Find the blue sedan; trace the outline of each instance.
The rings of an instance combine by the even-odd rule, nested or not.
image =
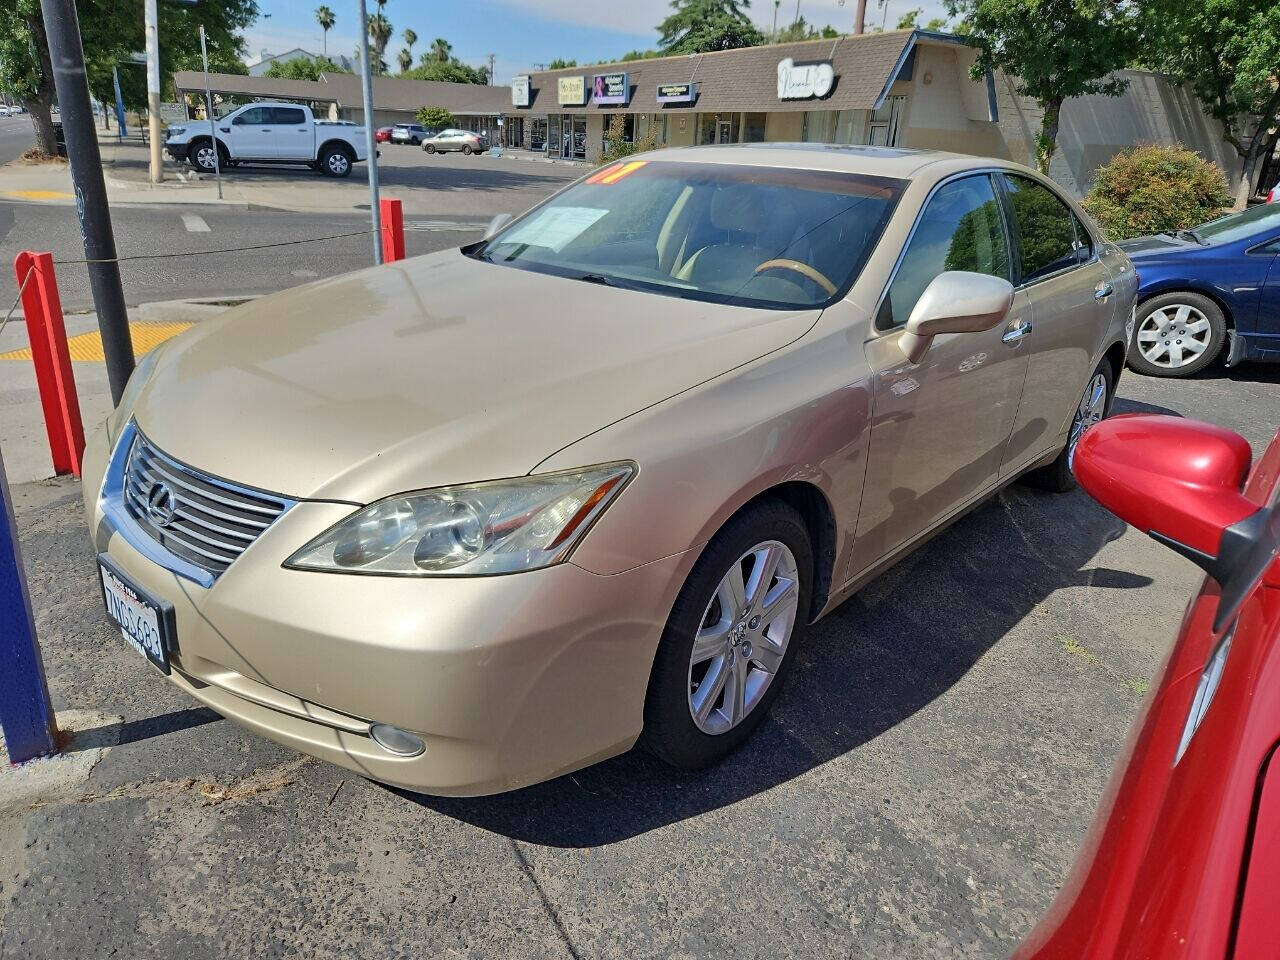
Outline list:
[[[1280,205],[1272,204],[1218,218],[1196,228],[1120,242],[1141,275],[1136,318],[1128,356],[1129,366],[1142,374],[1167,377],[1187,376],[1203,369],[1222,355],[1228,367],[1246,359],[1280,361]]]

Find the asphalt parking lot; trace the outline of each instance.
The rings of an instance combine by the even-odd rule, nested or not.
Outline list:
[[[387,789],[247,734],[170,687],[105,625],[74,482],[51,482],[14,488],[51,687],[58,706],[107,713],[82,743],[115,743],[77,796],[0,815],[0,957],[431,957],[435,958],[982,957],[1007,955],[1047,906],[1070,864],[1118,751],[1198,580],[1194,567],[1106,514],[1080,492],[1056,497],[1020,486],[1009,488],[863,590],[806,635],[793,676],[756,737],[722,766],[697,776],[679,775],[635,752],[546,784],[488,799],[440,800]],[[1258,451],[1280,422],[1280,370],[1253,366],[1179,383],[1124,376],[1117,410],[1167,410],[1225,424],[1244,433]]]

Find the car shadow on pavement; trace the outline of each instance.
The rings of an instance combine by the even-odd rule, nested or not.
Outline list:
[[[223,720],[221,715],[206,706],[173,711],[152,717],[92,728],[78,732],[66,749],[72,752],[79,750],[123,745]]]
[[[787,782],[859,747],[910,717],[951,688],[988,651],[1056,590],[1085,583],[1097,588],[1134,589],[1151,583],[1146,577],[1088,566],[1103,546],[1121,535],[1126,527],[1079,491],[1058,497],[1015,484],[866,586],[803,636],[793,670],[769,717],[741,748],[720,765],[696,774],[679,773],[638,749],[565,776],[504,795],[465,799],[429,797],[396,790],[399,795],[434,811],[511,838],[554,847],[590,847],[616,842],[726,806]]]

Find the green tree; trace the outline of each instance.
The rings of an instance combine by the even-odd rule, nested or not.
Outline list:
[[[655,58],[663,55],[659,51],[653,50],[634,50],[626,53],[619,59],[623,62]]]
[[[275,78],[318,81],[322,72],[335,73],[347,72],[334,62],[323,56],[312,59],[308,57],[296,57],[286,61],[274,61],[268,68],[264,76]]]
[[[413,58],[412,54],[407,47],[400,50],[397,57],[401,75],[406,73],[412,68],[413,62]]]
[[[1280,122],[1280,0],[1178,0],[1148,0],[1143,6],[1143,59],[1146,65],[1165,72],[1194,91],[1212,117],[1223,125],[1223,138],[1240,157],[1240,167],[1233,177],[1236,210],[1245,208],[1270,129]]]
[[[452,54],[452,44],[443,38],[438,37],[433,41],[428,55],[429,58],[442,63],[450,61]]]
[[[416,118],[420,124],[429,129],[439,130],[454,126],[454,116],[446,108],[435,106],[428,107],[424,106],[417,111]]]
[[[834,38],[839,36],[839,32],[830,26],[825,26],[820,30],[807,23],[802,15],[796,19],[793,23],[778,31],[774,42],[780,43],[822,38]]]
[[[899,18],[896,25],[896,29],[913,29],[919,27],[918,18],[922,11],[921,7],[904,12]]]
[[[750,0],[671,0],[672,13],[657,28],[660,34],[659,47],[666,54],[686,54],[738,48],[763,44],[765,38],[745,12]]]
[[[625,139],[626,115],[619,112],[611,115],[606,131],[604,149],[597,162],[597,166],[603,166],[633,154],[650,151],[657,148],[656,138],[657,132],[656,124],[651,123],[646,134],[633,142]]]
[[[46,37],[38,0],[18,0],[0,7],[0,86],[14,94],[32,117],[37,149],[50,157],[56,153],[56,140],[51,118],[51,106],[54,95],[53,78]]]
[[[561,58],[557,58],[548,63],[546,69],[549,70],[556,70],[574,67],[578,65],[577,60],[568,60]]]
[[[1136,5],[1123,0],[946,0],[949,14],[963,17],[970,29],[970,36],[980,50],[972,71],[976,80],[989,69],[1000,69],[1010,74],[1020,94],[1034,99],[1044,114],[1035,147],[1037,168],[1047,173],[1056,147],[1062,106],[1067,99],[1088,94],[1119,96],[1127,82],[1111,75],[1132,61],[1137,51]]]
[[[403,32],[402,36],[407,49],[412,57],[412,49],[419,38],[414,30],[410,28],[406,28]]]
[[[474,68],[455,59],[446,62],[442,62],[431,59],[424,54],[418,66],[403,75],[408,78],[421,80],[485,85],[488,81],[486,68]]]
[[[929,31],[944,32],[948,30],[948,19],[940,17],[936,17],[931,19],[925,24],[924,29]]]
[[[384,73],[386,69],[384,54],[388,42],[393,34],[393,29],[392,25],[385,15],[380,12],[369,16],[368,21],[368,32],[374,47],[374,72],[378,74]]]
[[[336,17],[333,11],[327,5],[323,5],[316,9],[315,15],[317,22],[321,27],[323,32],[323,53],[327,58],[327,34],[336,22]]]
[[[1094,183],[1082,204],[1112,240],[1193,227],[1215,217],[1231,200],[1222,170],[1189,149],[1148,144],[1119,153],[1096,171]]]

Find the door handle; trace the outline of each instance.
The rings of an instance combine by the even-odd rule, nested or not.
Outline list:
[[[264,133],[268,133],[273,131],[269,128],[260,128],[260,132]]]
[[[1113,284],[1109,281],[1102,281],[1095,287],[1094,296],[1096,300],[1104,300],[1114,292]]]
[[[228,127],[220,127],[219,130],[224,133],[230,133],[230,128]]]
[[[1031,321],[1025,320],[1015,321],[1016,325],[1005,332],[1001,339],[1003,343],[1011,345],[1018,343],[1024,337],[1031,333],[1032,329]]]

